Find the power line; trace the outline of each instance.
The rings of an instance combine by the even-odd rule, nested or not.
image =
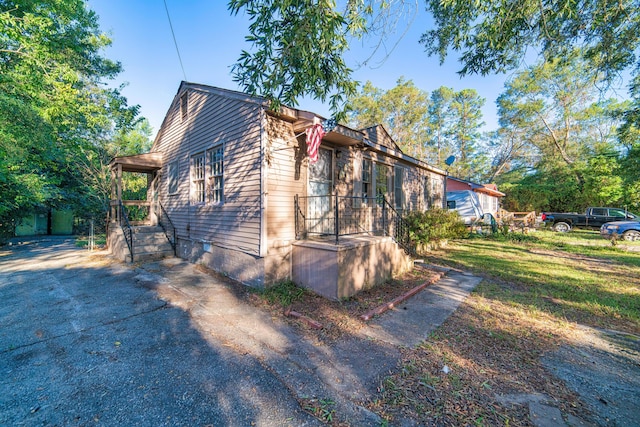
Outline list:
[[[184,68],[179,49],[176,39],[170,16],[166,1],[167,0],[163,0],[164,4],[172,35],[174,43],[177,53],[178,57],[185,81],[188,81]]]

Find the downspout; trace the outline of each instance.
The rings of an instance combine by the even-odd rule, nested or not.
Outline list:
[[[263,258],[267,256],[267,249],[268,245],[267,236],[267,222],[266,218],[267,212],[267,159],[266,150],[268,149],[267,138],[265,128],[266,115],[264,107],[260,107],[260,228],[259,251],[259,256]]]
[[[443,193],[443,198],[442,207],[443,209],[447,209],[447,197],[446,195],[447,191],[448,171],[449,170],[445,170],[445,176],[443,188],[444,188]]]

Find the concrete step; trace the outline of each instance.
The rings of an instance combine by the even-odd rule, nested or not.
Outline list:
[[[134,262],[150,260],[155,260],[174,256],[174,251],[165,234],[161,227],[149,226],[141,226],[139,227],[133,227],[133,240]],[[123,231],[119,226],[114,226],[110,231],[109,245],[111,253],[119,259],[125,262],[131,262],[131,257]]]
[[[134,262],[147,261],[152,260],[156,260],[174,257],[173,250],[169,252],[159,252],[137,253],[134,254]],[[130,261],[129,257],[126,261]]]
[[[138,244],[134,244],[134,253],[142,253],[165,252],[169,252],[173,253],[173,247],[166,241],[162,244],[144,244],[142,245]]]
[[[136,226],[131,228],[134,234],[156,233],[164,233],[162,227],[158,226]]]
[[[168,244],[169,242],[167,238],[164,234],[146,234],[144,235],[134,235],[134,244],[139,245],[153,245],[153,244],[157,245]]]

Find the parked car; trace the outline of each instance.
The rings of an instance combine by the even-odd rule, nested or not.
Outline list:
[[[601,236],[610,239],[615,236],[628,241],[640,241],[640,221],[617,221],[603,224],[600,229]]]
[[[585,214],[569,213],[543,212],[541,217],[544,224],[553,228],[553,230],[560,232],[567,232],[574,228],[585,228],[598,229],[605,223],[619,221],[638,220],[640,217],[621,208],[601,207],[590,207],[586,209]]]

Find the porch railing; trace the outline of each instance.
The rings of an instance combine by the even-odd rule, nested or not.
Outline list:
[[[132,264],[134,260],[134,251],[133,230],[129,221],[127,213],[122,202],[119,202],[119,211],[117,217],[119,220],[119,224],[123,231],[126,242],[129,250],[131,260]]]
[[[409,236],[409,226],[400,213],[383,197],[355,197],[331,195],[319,196],[300,196],[296,195],[294,199],[295,221],[295,231],[296,239],[304,239],[310,236],[316,236],[333,237],[338,244],[340,236],[346,236],[363,234],[391,236],[407,253],[414,253]]]
[[[174,255],[175,256],[177,255],[176,248],[176,229],[171,220],[168,214],[165,209],[159,201],[158,203],[160,214],[158,217],[158,222],[165,234],[167,238],[173,249]]]

